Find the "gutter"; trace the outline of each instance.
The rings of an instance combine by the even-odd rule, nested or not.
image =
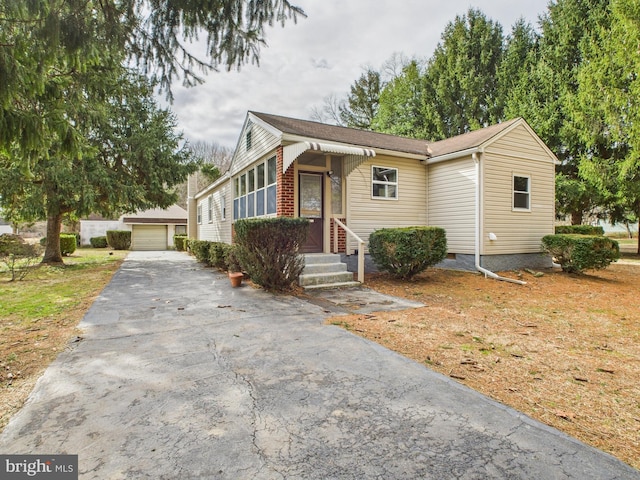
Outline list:
[[[429,158],[421,162],[426,165],[431,165],[454,159],[470,155],[475,156],[477,152],[483,152],[479,147],[474,147],[454,152]]]
[[[480,185],[480,164],[478,154],[483,152],[477,148],[472,153],[472,158],[475,165],[476,182],[475,199],[475,267],[479,272],[483,273],[485,277],[490,277],[494,279],[522,285],[526,285],[526,282],[505,277],[500,276],[495,273],[480,266],[480,245],[481,241],[480,224],[480,202],[481,198]]]

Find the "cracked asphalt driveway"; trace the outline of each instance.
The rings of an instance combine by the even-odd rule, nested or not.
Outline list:
[[[526,417],[416,363],[342,329],[322,323],[331,314],[326,308],[292,296],[274,295],[248,286],[232,290],[226,276],[201,267],[188,255],[175,252],[132,252],[81,323],[83,341],[71,344],[44,373],[28,401],[0,435],[1,454],[78,454],[81,479],[392,479],[640,479],[640,473],[608,455]]]

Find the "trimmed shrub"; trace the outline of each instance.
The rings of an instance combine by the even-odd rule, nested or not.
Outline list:
[[[620,258],[619,243],[605,236],[562,234],[557,235],[548,235],[542,238],[542,248],[544,252],[552,255],[555,262],[561,265],[563,271],[571,273],[579,273],[589,269],[603,269]]]
[[[77,245],[77,238],[76,234],[66,234],[62,233],[60,236],[60,251],[63,256],[68,256],[75,252]]]
[[[212,242],[209,248],[209,264],[217,269],[225,271],[228,270],[228,265],[227,256],[231,248],[231,245],[221,242]]]
[[[21,280],[29,273],[31,265],[35,263],[40,257],[40,249],[35,245],[26,243],[23,238],[18,235],[10,234],[2,234],[0,237],[0,259],[7,267],[11,277],[10,281]]]
[[[236,272],[241,272],[242,268],[238,259],[237,252],[237,247],[234,245],[229,245],[226,251],[225,260],[226,266],[226,270],[231,273]]]
[[[99,237],[94,237],[90,238],[90,245],[94,248],[106,248],[108,245],[106,236],[97,236]]]
[[[199,262],[203,263],[208,266],[212,265],[210,264],[210,247],[213,242],[201,240],[189,240],[189,248],[191,253]]]
[[[173,239],[174,241],[174,245],[177,251],[186,251],[187,249],[188,239],[187,235],[174,235]]]
[[[108,245],[115,250],[129,250],[131,243],[131,231],[127,230],[108,230],[106,233]]]
[[[369,235],[369,251],[373,260],[380,270],[388,272],[396,278],[407,280],[445,259],[447,254],[447,243],[445,229],[438,227],[417,227],[393,228],[387,228],[374,231]]]
[[[604,230],[602,226],[580,225],[564,225],[560,226],[555,226],[555,234],[573,234],[580,235],[603,236],[604,234]]]
[[[300,251],[307,238],[309,227],[308,219],[300,218],[277,217],[265,219],[241,219],[234,224],[235,234],[235,253],[242,268],[254,282],[269,290],[286,290],[291,288],[298,278],[304,268],[304,257],[300,255]]]

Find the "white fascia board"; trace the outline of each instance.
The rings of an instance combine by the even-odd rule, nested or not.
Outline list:
[[[282,138],[284,133],[274,127],[253,114],[249,112],[246,120],[250,120],[252,124],[256,124],[268,131],[273,136]],[[244,125],[246,126],[247,121]],[[244,126],[243,129],[244,131]]]
[[[438,163],[463,157],[469,156],[475,153],[482,152],[482,149],[479,147],[474,147],[438,156],[429,158],[422,162],[426,164],[426,165],[430,165]]]
[[[213,183],[208,186],[204,189],[199,192],[193,197],[197,200],[205,196],[222,184],[229,180],[230,176],[228,172],[224,174]]]

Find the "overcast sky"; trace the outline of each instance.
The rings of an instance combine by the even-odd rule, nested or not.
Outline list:
[[[344,97],[367,65],[377,70],[395,53],[426,59],[431,57],[446,25],[471,7],[479,9],[491,19],[500,23],[505,33],[509,33],[514,23],[521,17],[538,28],[538,17],[547,10],[549,0],[293,0],[309,17],[299,19],[297,25],[289,21],[283,29],[278,25],[266,31],[267,47],[261,50],[260,66],[248,65],[240,71],[209,73],[204,84],[186,89],[177,84],[174,88],[175,99],[172,108],[178,119],[178,128],[190,142],[201,141],[214,142],[234,149],[246,114],[250,110],[310,120],[312,109],[323,105],[323,99],[331,94]]]

